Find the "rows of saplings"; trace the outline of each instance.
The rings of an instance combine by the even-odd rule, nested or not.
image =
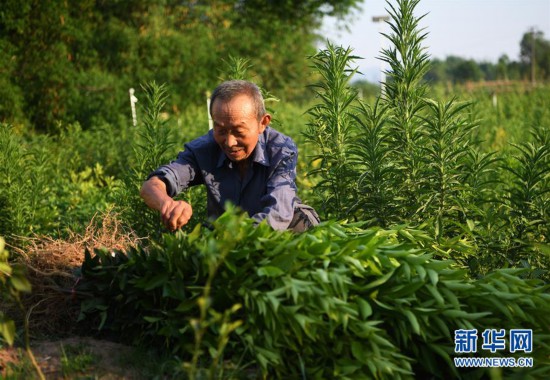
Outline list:
[[[305,233],[275,232],[263,224],[255,229],[249,220],[232,208],[209,229],[201,226],[174,234],[157,235],[139,246],[114,252],[106,250],[86,251],[77,293],[81,295],[81,320],[95,322],[98,328],[130,343],[157,348],[176,357],[169,372],[176,377],[185,374],[192,378],[264,374],[284,378],[439,378],[488,376],[488,368],[457,369],[454,364],[454,332],[458,329],[533,329],[533,353],[477,352],[469,356],[532,356],[533,368],[502,369],[502,375],[542,378],[550,374],[548,269],[550,140],[548,125],[532,125],[532,138],[500,153],[482,151],[467,103],[429,99],[422,78],[428,67],[428,57],[421,45],[424,39],[413,12],[418,0],[400,0],[387,6],[392,18],[389,48],[381,53],[390,68],[384,94],[372,105],[363,103],[349,85],[354,57],[349,50],[329,46],[310,59],[321,80],[313,85],[318,103],[309,110],[309,124],[305,136],[314,155],[310,176],[315,185],[308,197],[328,222]],[[159,117],[162,96],[152,87],[149,117],[144,123],[140,158],[122,187],[136,190],[141,174],[158,165],[168,140]],[[158,231],[158,221],[130,190],[116,200],[127,206],[122,217],[134,226]],[[27,287],[16,266],[9,263],[5,253],[0,261],[2,294],[15,296]],[[0,319],[1,331],[8,341],[13,339],[13,324]]]

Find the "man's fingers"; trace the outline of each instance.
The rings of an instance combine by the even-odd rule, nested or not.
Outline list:
[[[181,228],[182,227],[188,223],[189,219],[186,215],[182,213],[178,219],[177,222],[177,229]]]
[[[182,202],[183,204],[183,208],[179,217],[177,221],[177,227],[178,229],[182,227],[187,224],[190,219],[192,215],[192,208],[188,203],[184,202]]]
[[[173,201],[163,207],[161,214],[163,223],[169,230],[173,231],[182,227],[187,224],[192,215],[192,209],[190,205],[186,202],[182,201]]]
[[[193,212],[192,213],[192,209],[191,205],[185,202],[184,205],[185,206],[183,212],[184,215],[186,215],[188,221],[191,217]]]
[[[168,221],[169,223],[171,213],[174,207],[173,202],[168,202],[164,204],[161,210],[161,214],[162,222],[164,225],[168,226]]]
[[[174,231],[182,226],[179,225],[179,220],[181,213],[182,209],[179,205],[172,209],[168,217],[167,224],[168,229],[172,231]]]

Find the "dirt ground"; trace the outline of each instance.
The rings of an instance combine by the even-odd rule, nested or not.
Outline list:
[[[116,343],[84,337],[73,337],[61,340],[37,342],[32,345],[32,351],[46,379],[80,378],[109,379],[143,379],[139,371],[131,366],[128,361],[133,352],[132,348]],[[0,349],[0,378],[4,377],[8,368],[12,368],[12,376],[16,378],[27,379],[30,372],[39,378],[38,374],[33,370],[24,349],[17,348]],[[72,372],[67,370],[67,365],[63,368],[62,360],[67,357],[77,368]],[[14,376],[13,368],[22,368],[26,369],[24,374],[18,375],[22,377]],[[85,356],[88,360],[84,363],[75,352]]]
[[[84,337],[73,334],[80,305],[75,300],[74,289],[79,280],[78,270],[83,262],[85,249],[92,251],[96,248],[123,249],[138,245],[139,239],[130,231],[124,230],[115,213],[108,211],[104,214],[95,216],[83,234],[73,234],[65,240],[37,236],[33,238],[24,238],[15,246],[7,247],[16,254],[17,260],[27,268],[27,276],[32,286],[32,294],[22,294],[22,302],[25,308],[31,333],[40,332],[42,336],[70,337],[57,340],[32,340],[31,349],[46,379],[86,378],[99,379],[142,379],[131,363],[132,348],[113,342]],[[0,378],[19,379],[39,378],[24,348],[4,348],[0,347]],[[8,310],[8,315],[13,315],[17,326],[22,326],[24,315],[20,315],[20,310],[11,308],[12,304],[0,303],[0,308]],[[11,375],[6,376],[8,366],[12,369]],[[63,368],[62,359],[66,360]],[[83,368],[85,373],[78,373]],[[67,375],[67,370],[74,373]]]

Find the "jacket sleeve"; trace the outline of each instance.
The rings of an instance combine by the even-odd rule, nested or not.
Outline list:
[[[269,177],[266,186],[266,193],[261,199],[261,203],[263,207],[262,211],[252,216],[258,224],[265,219],[274,230],[286,230],[290,224],[293,218],[295,205],[297,202],[296,172],[297,156],[296,149],[286,153],[284,158],[280,160],[273,172]]]
[[[149,174],[148,179],[155,176],[162,180],[166,184],[167,190],[167,194],[172,197],[177,195],[189,187],[202,183],[202,176],[195,156],[190,148],[178,153],[177,159],[166,165],[161,166],[156,170]]]

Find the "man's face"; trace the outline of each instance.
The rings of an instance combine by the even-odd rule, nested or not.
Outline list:
[[[251,155],[255,148],[260,134],[263,133],[271,118],[269,114],[264,115],[261,120],[258,121],[255,107],[251,99],[246,95],[239,95],[227,102],[219,100],[215,100],[212,106],[212,118],[214,123],[213,132],[214,139],[219,145],[230,160],[236,162],[245,160]]]

